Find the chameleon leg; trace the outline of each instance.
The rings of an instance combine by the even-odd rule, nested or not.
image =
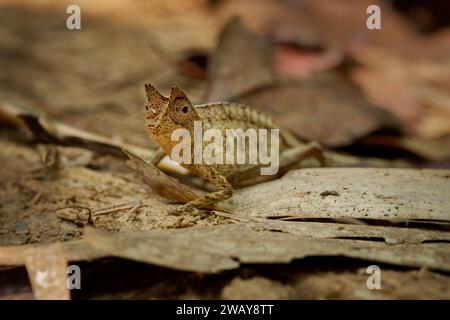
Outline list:
[[[217,171],[211,168],[207,170],[203,168],[198,168],[197,171],[201,176],[212,183],[218,190],[198,197],[194,199],[174,210],[169,213],[174,214],[178,214],[191,211],[195,208],[201,209],[212,205],[223,200],[227,199],[231,197],[233,193],[233,187],[227,180],[224,176],[220,175]]]
[[[326,160],[320,145],[314,142],[313,143],[298,145],[286,150],[280,155],[279,170],[277,174],[273,175],[260,175],[260,167],[252,167],[245,171],[241,171],[234,175],[229,175],[228,180],[234,187],[245,187],[273,180],[280,177],[289,170],[294,169],[298,167],[301,168],[302,161],[308,158],[316,158],[322,167],[326,165]]]
[[[315,158],[319,162],[322,167],[326,165],[326,159],[324,155],[322,147],[316,142],[311,142],[310,144],[297,146],[291,149],[286,150],[280,157],[280,167],[285,168],[297,164],[302,161],[308,158]]]
[[[164,158],[166,154],[164,150],[160,146],[157,151],[154,154],[151,160],[151,164],[157,166],[158,163]]]

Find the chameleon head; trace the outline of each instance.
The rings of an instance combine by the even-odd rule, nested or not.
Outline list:
[[[170,133],[179,128],[184,128],[188,129],[193,126],[194,120],[199,119],[199,117],[195,109],[184,92],[176,86],[172,87],[170,98],[165,97],[150,84],[146,84],[145,89],[148,101],[146,102],[145,107],[147,111],[147,121],[146,125],[151,134],[155,137],[165,134]]]
[[[168,103],[169,99],[165,97],[160,93],[150,84],[146,84],[145,89],[147,100],[145,107],[147,114],[146,116],[147,120],[146,126],[150,129],[152,128],[156,128],[167,111]]]

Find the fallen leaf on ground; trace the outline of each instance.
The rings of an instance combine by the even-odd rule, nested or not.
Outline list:
[[[65,257],[60,244],[53,244],[47,247],[36,247],[28,253],[30,254],[25,257],[25,263],[26,267],[36,299],[53,300],[66,300],[70,299],[70,292],[67,283],[67,261]]]
[[[447,57],[439,60],[424,60],[416,61],[393,54],[387,50],[372,48],[365,48],[355,56],[360,65],[351,72],[352,78],[363,90],[368,99],[377,105],[395,114],[402,122],[404,128],[420,137],[429,139],[442,137],[450,134],[450,96],[449,92],[450,84],[449,72],[450,66],[450,61]]]
[[[406,151],[426,160],[431,161],[440,161],[450,159],[450,139],[428,140],[410,136],[397,137],[391,136],[372,135],[357,141],[356,146],[361,146],[366,147],[372,150],[377,147],[381,149],[385,152],[390,152],[390,150]]]
[[[221,101],[225,101],[242,93],[273,82],[275,78],[271,45],[264,39],[246,29],[237,17],[227,23],[219,37],[218,45],[211,58],[208,68],[208,81],[203,102]]]
[[[351,224],[334,223],[328,222],[327,223],[315,222],[270,220],[258,221],[261,225],[270,230],[277,230],[304,237],[320,238],[357,239],[371,241],[378,241],[383,240],[389,244],[398,244],[402,243],[409,244],[417,244],[429,242],[440,242],[444,243],[450,241],[450,232],[440,231],[433,231],[424,229],[412,228],[404,228],[392,226],[351,225]]]
[[[319,169],[303,169],[290,172],[278,180],[243,189],[235,192],[232,198],[221,203],[223,207],[229,211],[252,217],[281,217],[285,216],[307,218],[349,218],[395,220],[427,220],[450,221],[450,198],[447,193],[450,188],[450,170],[412,169],[345,168],[321,168]]]
[[[182,203],[186,203],[196,198],[205,193],[203,190],[195,189],[191,186],[184,184],[160,171],[157,167],[144,161],[144,160],[126,150],[123,150],[125,154],[129,157],[128,165],[142,175],[145,181],[152,189],[155,192],[166,198],[177,201]],[[210,206],[209,209],[222,211],[224,210],[217,206]]]
[[[281,126],[288,128],[304,139],[317,141],[327,146],[334,147],[349,145],[355,140],[379,129],[389,127],[396,128],[396,120],[389,114],[367,102],[356,87],[342,76],[336,73],[324,73],[300,82],[281,83],[276,85],[261,88],[237,98],[237,100],[272,115]]]
[[[112,235],[90,229],[87,233],[86,241],[95,248],[110,255],[171,268],[181,270],[212,273],[237,268],[242,264],[255,264],[290,263],[295,259],[299,259],[309,256],[343,256],[400,265],[427,268],[450,271],[450,245],[443,243],[413,244],[400,244],[394,245],[371,241],[332,239],[314,239],[281,232],[266,231],[257,225],[247,224],[230,224],[207,227],[200,227],[175,230],[154,230],[146,232],[125,233]]]
[[[124,158],[125,156],[121,149],[126,149],[148,159],[152,158],[154,151],[149,148],[145,148],[119,141],[90,132],[76,128],[53,119],[39,110],[29,110],[5,103],[0,103],[0,121],[16,125],[20,128],[28,130],[32,133],[34,140],[46,143],[52,143],[69,146],[75,146],[89,149],[101,154],[110,154],[115,156]],[[185,173],[185,170],[167,159],[163,159],[159,165],[165,170],[171,172]]]

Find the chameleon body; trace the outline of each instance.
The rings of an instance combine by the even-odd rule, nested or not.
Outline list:
[[[298,160],[311,156],[317,157],[321,161],[323,160],[320,148],[315,144],[304,146],[291,132],[276,125],[271,117],[247,106],[235,103],[221,102],[198,105],[193,105],[183,91],[177,87],[173,87],[169,98],[165,97],[155,89],[152,85],[148,84],[145,89],[148,100],[145,106],[147,111],[147,121],[146,125],[149,135],[158,142],[161,148],[156,154],[152,163],[156,164],[166,155],[171,155],[173,149],[180,141],[172,141],[172,133],[177,129],[186,129],[194,137],[194,121],[201,121],[204,131],[211,128],[218,129],[222,132],[224,144],[226,140],[225,135],[226,129],[279,129],[279,151],[281,155],[287,150],[298,148]],[[253,184],[262,181],[270,179],[270,177],[260,175],[261,164],[251,164],[247,162],[243,164],[194,164],[194,154],[192,145],[191,159],[190,163],[181,163],[181,165],[190,171],[196,173],[211,183],[218,190],[195,199],[181,207],[178,212],[189,210],[194,207],[204,208],[232,196],[234,188]],[[202,142],[204,147],[211,142]]]

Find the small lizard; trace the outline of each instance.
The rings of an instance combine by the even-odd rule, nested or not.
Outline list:
[[[204,128],[220,129],[225,135],[225,129],[240,128],[245,130],[249,128],[258,129],[279,129],[280,168],[289,167],[308,157],[314,157],[324,166],[324,158],[321,147],[316,143],[303,144],[291,132],[276,125],[270,116],[244,105],[230,102],[217,102],[199,105],[193,105],[183,91],[179,87],[173,86],[169,99],[162,95],[152,85],[146,84],[145,89],[148,100],[145,106],[147,113],[147,121],[146,125],[149,135],[158,142],[160,148],[155,154],[151,163],[155,165],[166,155],[171,155],[172,150],[178,142],[171,139],[173,131],[177,129],[187,129],[194,137],[194,121],[201,121]],[[193,158],[190,163],[180,163],[183,167],[209,181],[217,190],[196,198],[177,209],[172,213],[179,213],[192,210],[194,208],[206,208],[232,196],[234,188],[245,186],[272,179],[278,176],[262,176],[260,172],[261,164],[252,164],[248,163],[242,164],[194,164]],[[191,152],[191,157],[194,157],[194,152]]]

